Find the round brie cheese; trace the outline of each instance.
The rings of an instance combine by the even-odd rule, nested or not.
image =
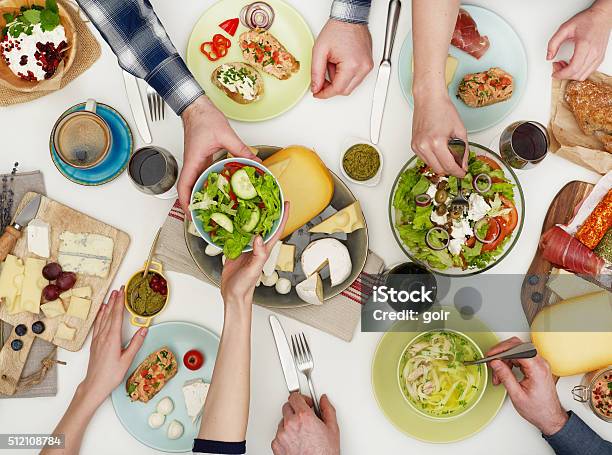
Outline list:
[[[346,246],[338,240],[333,238],[324,238],[313,242],[308,245],[302,254],[301,259],[302,270],[307,277],[322,270],[323,268],[328,267],[332,286],[340,284],[348,278],[352,270],[352,264],[349,252]]]

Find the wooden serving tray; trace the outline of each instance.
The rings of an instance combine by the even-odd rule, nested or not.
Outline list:
[[[554,267],[552,263],[542,258],[540,248],[538,248],[522,284],[521,299],[523,309],[530,325],[537,313],[556,297],[546,285],[551,271]],[[587,196],[595,185],[586,182],[572,181],[565,185],[554,198],[545,217],[542,228],[542,233],[557,224],[568,224],[574,216],[577,207]]]
[[[35,336],[70,351],[77,351],[81,349],[113,280],[125,255],[131,239],[126,233],[44,196],[41,196],[40,209],[35,217],[50,223],[50,245],[51,255],[47,262],[57,261],[60,234],[65,231],[100,234],[112,238],[114,242],[113,258],[108,276],[103,278],[78,274],[75,287],[91,286],[92,290],[91,307],[86,321],[65,314],[55,318],[46,318],[42,312],[37,315],[27,312],[9,315],[4,304],[0,304],[0,319],[12,325],[24,324],[29,328],[25,337],[17,337],[13,329],[0,352],[0,393],[11,395],[14,391],[28,356],[31,345]],[[77,329],[74,340],[55,339],[55,333],[60,321]],[[25,230],[11,253],[21,258],[36,257],[27,251],[27,236]],[[31,324],[39,320],[47,327],[41,335],[34,335],[31,330]],[[23,349],[16,352],[11,349],[10,344],[16,338],[20,338],[24,343]],[[15,213],[19,213],[23,206],[34,197],[37,193],[26,193]]]

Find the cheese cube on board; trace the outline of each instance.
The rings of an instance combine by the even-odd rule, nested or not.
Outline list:
[[[294,272],[295,256],[295,252],[296,248],[295,245],[287,244],[282,243],[276,264],[276,269],[280,271],[289,272]]]
[[[74,340],[76,333],[76,329],[69,326],[63,322],[61,322],[58,326],[55,336],[55,338],[66,340],[70,340],[68,341]]]
[[[24,272],[25,268],[22,260],[13,255],[8,254],[4,262],[0,276],[0,298],[4,298],[7,309],[10,314],[14,314],[15,313],[14,309],[17,298],[21,291]]]
[[[38,256],[45,258],[49,258],[50,254],[50,243],[49,239],[50,231],[50,227],[48,223],[39,219],[33,219],[28,225],[26,229],[27,231],[27,239],[28,251]]]
[[[81,319],[86,320],[88,316],[91,304],[91,300],[79,297],[73,295],[70,298],[70,302],[67,313],[69,316],[73,316]]]
[[[585,280],[579,276],[565,270],[559,269],[553,269],[551,272],[550,277],[547,283],[547,287],[561,298],[565,300],[576,297],[595,292],[599,292],[603,289],[590,282]]]
[[[341,232],[350,233],[365,227],[365,219],[362,212],[359,201],[356,201],[310,229],[309,232],[314,233],[319,233],[332,234]]]
[[[65,309],[61,300],[59,299],[53,301],[45,303],[40,307],[44,315],[48,318],[53,318],[62,315],[66,313]]]
[[[27,311],[38,315],[40,311],[40,304],[43,288],[50,283],[42,277],[42,270],[46,264],[45,260],[33,258],[26,258],[25,263],[25,268],[21,292],[21,297],[18,305],[14,309],[16,313]]]
[[[72,296],[80,297],[85,298],[91,298],[92,294],[92,290],[90,286],[85,286],[83,287],[73,288],[64,292],[60,294],[60,298],[67,299]]]

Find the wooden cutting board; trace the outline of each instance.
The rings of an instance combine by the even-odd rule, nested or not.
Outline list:
[[[78,274],[75,287],[91,286],[92,290],[91,307],[86,321],[65,314],[55,318],[46,318],[42,312],[37,315],[27,312],[10,315],[4,305],[0,304],[0,318],[14,327],[19,324],[24,324],[29,328],[25,337],[17,337],[13,329],[0,352],[0,393],[9,395],[13,394],[28,355],[34,336],[70,351],[77,351],[81,349],[92,325],[129,246],[130,240],[127,234],[111,226],[46,197],[42,196],[37,218],[50,223],[50,246],[51,256],[46,262],[53,262],[57,260],[61,233],[65,231],[76,233],[94,233],[112,238],[114,242],[113,258],[108,276],[103,278]],[[60,321],[77,330],[74,340],[56,339],[55,334]],[[21,258],[37,257],[27,251],[27,236],[25,231],[11,253]],[[47,327],[41,335],[34,335],[31,330],[31,324],[39,320]],[[20,351],[13,351],[10,345],[15,338],[19,338],[25,343]],[[36,195],[35,193],[26,193],[17,210],[17,214],[24,205]]]
[[[555,296],[546,285],[551,271],[554,266],[548,261],[542,258],[540,248],[538,248],[522,284],[521,295],[521,302],[527,319],[530,325],[538,312],[552,300]],[[555,197],[550,205],[542,226],[542,233],[557,224],[568,224],[574,216],[576,208],[587,196],[593,188],[593,184],[577,181],[572,181],[563,187]]]

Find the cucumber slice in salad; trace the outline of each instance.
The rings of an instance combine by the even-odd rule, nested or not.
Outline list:
[[[237,197],[247,200],[255,198],[257,196],[257,192],[255,188],[251,182],[248,173],[243,169],[239,169],[232,175],[231,180],[231,186],[233,190]]]
[[[246,232],[252,232],[256,227],[260,219],[261,215],[260,209],[256,206],[251,213],[251,215],[249,219],[242,227],[242,229]]]
[[[232,220],[226,215],[222,213],[214,213],[211,215],[211,219],[219,225],[230,233],[233,233],[234,229],[234,226]]]

